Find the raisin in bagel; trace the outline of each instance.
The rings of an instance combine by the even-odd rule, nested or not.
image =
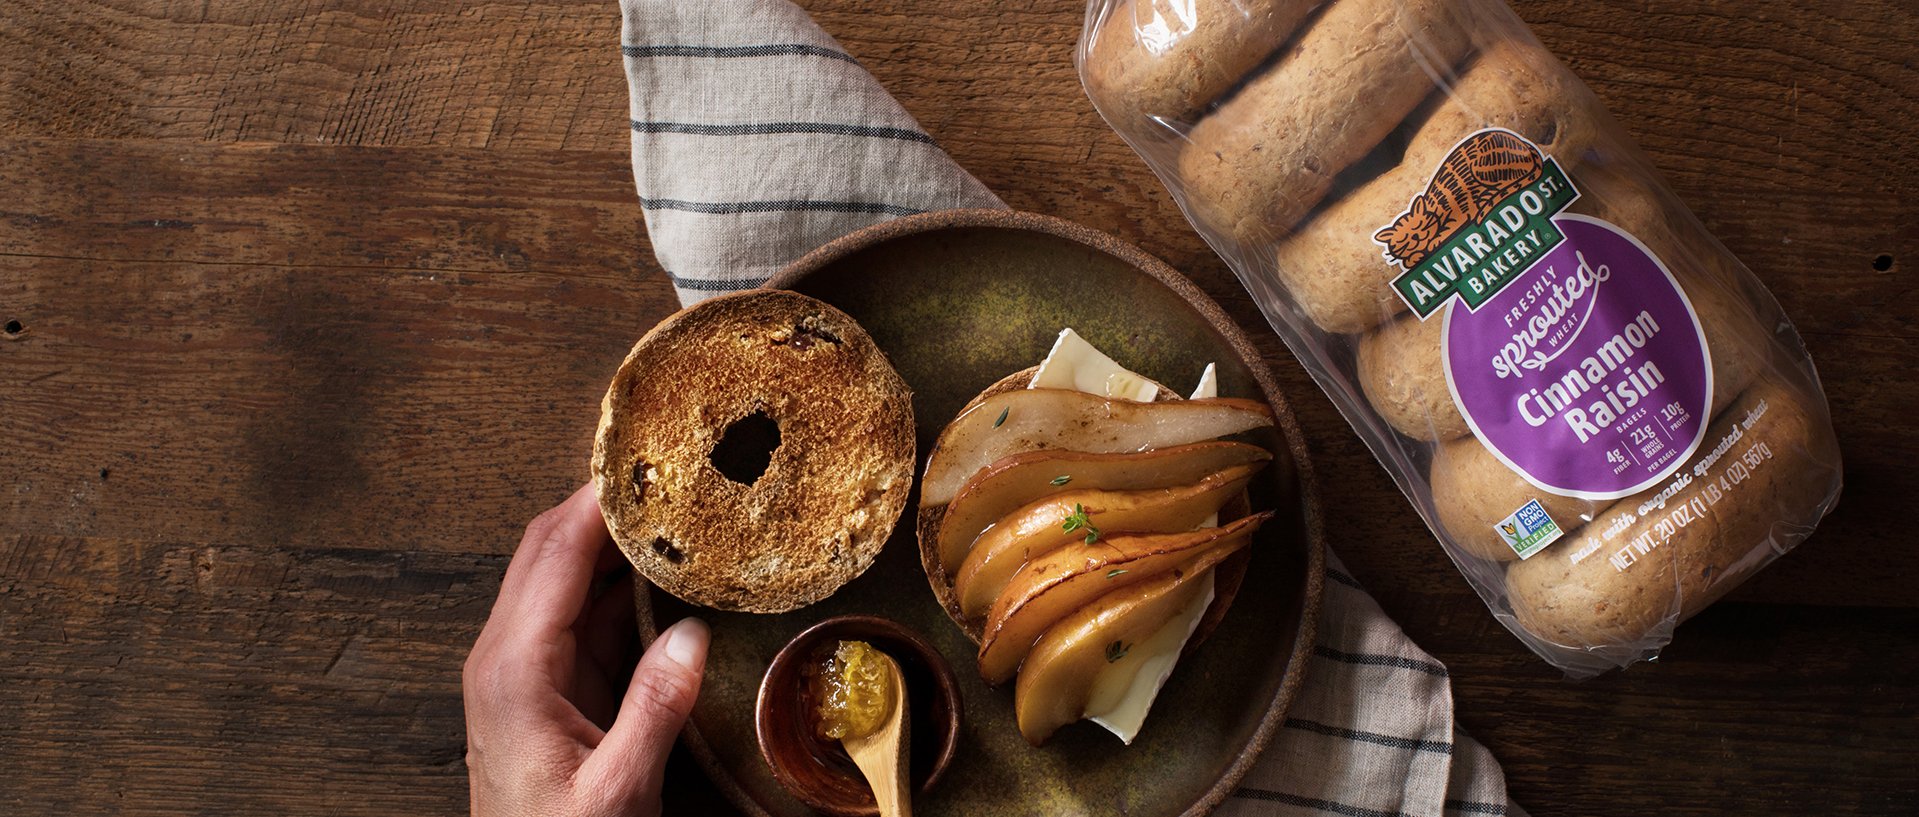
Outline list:
[[[840,310],[800,294],[778,290],[760,290],[711,299],[667,318],[642,338],[625,358],[606,393],[592,457],[592,471],[605,521],[619,547],[645,578],[684,601],[724,610],[770,613],[795,609],[826,597],[870,567],[904,508],[912,478],[914,443],[910,391],[865,331]]]

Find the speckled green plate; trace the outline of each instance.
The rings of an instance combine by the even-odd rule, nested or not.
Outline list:
[[[786,641],[816,621],[843,614],[883,615],[920,632],[951,662],[961,680],[966,715],[958,754],[936,789],[914,801],[917,815],[1197,815],[1211,811],[1231,792],[1282,720],[1303,679],[1319,606],[1324,554],[1316,489],[1300,432],[1287,404],[1246,336],[1194,285],[1162,262],[1111,236],[1058,219],[996,209],[935,212],[880,224],[829,244],[795,263],[769,283],[820,298],[846,311],[866,328],[913,390],[920,461],[961,406],[996,379],[1040,361],[1061,327],[1069,326],[1130,368],[1184,392],[1208,362],[1217,362],[1221,396],[1264,398],[1275,410],[1277,425],[1261,440],[1277,457],[1250,488],[1254,509],[1274,508],[1279,514],[1255,539],[1247,577],[1231,609],[1208,640],[1178,665],[1135,743],[1127,748],[1099,727],[1084,722],[1061,730],[1045,747],[1030,748],[1016,732],[1010,687],[989,690],[972,671],[975,647],[940,609],[921,570],[910,507],[872,568],[823,602],[782,615],[756,615],[697,609],[656,590],[640,594],[639,625],[649,644],[659,626],[695,612],[711,624],[715,635],[704,689],[684,737],[691,752],[730,799],[751,815],[811,815],[779,786],[758,751],[753,724],[757,688],[771,658]]]

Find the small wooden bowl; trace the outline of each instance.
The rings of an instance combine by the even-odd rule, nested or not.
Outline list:
[[[957,750],[963,711],[958,683],[951,668],[939,652],[917,634],[889,620],[871,616],[852,615],[826,619],[795,636],[772,658],[757,695],[755,726],[760,752],[781,785],[794,797],[820,812],[845,817],[870,817],[879,813],[871,788],[838,742],[818,737],[803,693],[808,665],[823,660],[840,640],[864,640],[896,660],[906,680],[908,709],[910,777],[919,793],[930,791],[950,764]]]

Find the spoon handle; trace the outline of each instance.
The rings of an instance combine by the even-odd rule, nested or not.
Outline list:
[[[883,755],[873,759],[879,761],[880,769],[864,769],[882,817],[912,817],[909,770],[910,718],[906,716],[905,683],[902,671],[898,664],[889,658],[887,663],[895,695],[887,726],[882,728],[882,734],[877,736],[884,749]]]
[[[900,710],[896,717],[897,726],[896,747],[898,761],[894,765],[895,771],[887,795],[875,794],[881,805],[882,817],[911,817],[911,785],[909,771],[909,760],[911,741],[911,719],[907,714],[906,687],[903,673],[896,661],[888,661],[893,687],[898,693],[895,697],[894,707]],[[891,800],[891,808],[886,804]]]
[[[902,779],[893,779],[873,783],[873,788],[881,817],[911,817],[912,813],[910,798],[907,791],[907,783]],[[904,770],[902,766],[900,777],[904,778]]]

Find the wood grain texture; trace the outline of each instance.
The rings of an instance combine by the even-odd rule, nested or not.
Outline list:
[[[460,666],[490,603],[506,560],[499,556],[342,550],[298,552],[273,546],[165,544],[133,540],[9,535],[0,539],[0,579],[7,615],[0,617],[0,650],[32,661],[8,660],[0,690],[0,746],[5,746],[9,772],[0,800],[13,813],[195,813],[213,804],[236,813],[313,813],[322,801],[344,807],[342,813],[391,814],[397,809],[445,810],[448,802],[464,798]]]
[[[15,45],[0,53],[0,88],[6,88],[9,135],[380,145],[542,148],[613,147],[623,125],[624,91],[617,52],[618,4],[585,0],[478,4],[366,0],[248,3],[78,0],[74,2],[18,2],[0,20],[0,38]]]
[[[466,802],[458,670],[521,525],[581,481],[600,391],[629,343],[676,305],[648,250],[629,172],[617,5],[601,0],[515,4],[62,2],[14,0],[0,21],[0,323],[19,322],[0,342],[0,613],[0,812],[30,814],[460,813]],[[1801,329],[1824,377],[1847,462],[1847,495],[1816,536],[1683,629],[1660,662],[1574,686],[1560,681],[1488,616],[1383,472],[1273,334],[1254,331],[1311,438],[1338,552],[1415,639],[1451,667],[1463,725],[1504,760],[1515,796],[1535,814],[1908,813],[1919,799],[1919,679],[1919,553],[1907,545],[1919,436],[1909,428],[1919,394],[1919,307],[1907,295],[1919,255],[1918,10],[1899,0],[1522,1],[1515,9],[1589,83],[1707,225],[1769,286]],[[1249,330],[1265,322],[1228,270],[1187,226],[1167,192],[1085,103],[1069,61],[1084,5],[1074,0],[974,5],[916,0],[809,0],[804,4],[950,152],[1011,204],[1115,232],[1187,272]],[[668,813],[716,813],[711,793],[686,764],[673,766]]]
[[[499,151],[68,142],[0,144],[0,176],[22,194],[0,208],[12,255],[0,255],[0,304],[25,330],[0,348],[21,477],[4,501],[15,531],[89,536],[166,537],[195,541],[277,541],[281,546],[497,549],[528,517],[587,479],[586,456],[604,385],[634,339],[674,307],[666,279],[642,272],[643,231],[621,158]]]

